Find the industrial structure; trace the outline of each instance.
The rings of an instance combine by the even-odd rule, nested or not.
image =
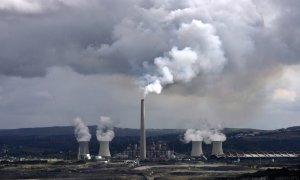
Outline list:
[[[300,153],[298,152],[288,152],[284,151],[274,152],[260,152],[254,151],[252,152],[231,152],[225,153],[226,158],[233,158],[246,159],[250,159],[267,158],[277,159],[286,158],[300,158]]]
[[[144,99],[141,99],[141,113],[140,130],[140,158],[142,159],[146,159],[146,140],[145,123],[145,108]]]
[[[214,156],[220,157],[218,156],[223,156],[224,154],[222,146],[222,141],[213,141],[212,144],[212,151],[211,155]]]
[[[199,157],[203,156],[202,145],[202,141],[192,141],[192,147],[191,156],[194,157]]]
[[[99,141],[99,153],[98,155],[102,157],[108,158],[111,157],[109,146],[109,143],[111,142],[107,141]]]
[[[147,147],[146,156],[147,160],[166,160],[174,158],[174,151],[170,150],[167,145],[166,143],[153,143]],[[123,155],[122,157],[129,159],[136,159],[140,158],[140,147],[136,146],[138,145],[136,144],[133,145],[129,144],[126,149],[122,154]]]
[[[79,144],[78,156],[77,159],[80,160],[90,160],[91,158],[91,156],[89,152],[89,141],[80,141],[78,142]]]
[[[167,142],[163,141],[154,142],[147,145],[146,139],[145,120],[145,103],[144,99],[141,99],[141,104],[140,131],[140,143],[134,144],[129,144],[123,152],[117,154],[111,159],[111,155],[109,145],[111,141],[99,141],[99,152],[97,156],[95,156],[95,160],[102,160],[109,161],[117,158],[121,159],[134,160],[134,161],[139,160],[153,161],[170,160],[180,161],[189,160],[197,160],[195,161],[204,160],[231,160],[237,161],[244,160],[254,160],[254,161],[263,159],[267,161],[275,161],[275,159],[294,159],[298,160],[300,157],[300,152],[234,152],[228,152],[224,153],[222,145],[223,141],[218,140],[212,142],[211,156],[208,158],[204,155],[202,147],[204,141],[200,140],[192,141],[192,147],[190,155],[176,153],[168,148]],[[90,160],[91,156],[89,153],[89,141],[79,141],[78,160]]]

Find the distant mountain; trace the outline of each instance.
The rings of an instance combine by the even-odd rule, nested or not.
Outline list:
[[[52,127],[43,127],[31,128],[9,129],[0,129],[0,136],[49,136],[54,135],[52,136],[61,135],[73,135],[74,133],[74,127],[70,126],[56,126]],[[266,134],[282,132],[300,131],[300,126],[293,126],[295,127],[291,127],[273,130],[264,130],[245,128],[227,128],[223,129],[223,132],[227,135],[233,135],[243,133],[253,133],[255,132],[261,134]],[[154,136],[170,134],[182,134],[184,133],[186,129],[147,129],[147,136]],[[139,136],[139,129],[123,128],[114,127],[115,135],[118,136]],[[97,126],[89,126],[90,133],[95,136],[96,132]]]
[[[70,126],[66,126],[58,127],[54,126],[56,127],[48,127],[30,128],[10,129],[4,129],[0,130],[0,136],[44,136],[69,135],[73,135],[74,133],[74,127]],[[154,136],[166,134],[182,133],[186,130],[180,129],[147,129],[147,135],[150,136]],[[117,136],[139,136],[139,129],[121,128],[116,128],[118,127],[114,128],[115,134]],[[95,136],[96,132],[97,126],[89,126],[90,133]]]
[[[71,126],[68,126],[64,127],[48,127],[30,128],[11,129],[8,129],[0,130],[0,136],[33,136],[37,135],[40,136],[59,135],[68,135],[74,133],[74,128],[70,127]]]

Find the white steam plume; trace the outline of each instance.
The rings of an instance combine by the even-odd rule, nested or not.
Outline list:
[[[164,86],[176,82],[189,82],[201,73],[206,74],[218,72],[222,70],[227,60],[225,58],[220,39],[216,34],[215,28],[210,24],[206,24],[199,20],[192,20],[191,23],[182,23],[176,33],[176,42],[172,49],[162,57],[158,57],[154,59],[154,72],[150,72],[144,76],[145,81],[144,94],[153,93],[160,94]]]
[[[184,135],[184,139],[183,139],[185,143],[189,143],[191,141],[203,141],[203,139],[202,132],[199,130],[192,129],[188,129],[185,133]]]
[[[115,133],[114,135],[113,126],[113,122],[110,117],[102,116],[100,117],[100,121],[98,125],[96,134],[98,142],[99,141],[111,141],[114,137]]]
[[[191,129],[187,129],[184,135],[184,139],[182,140],[186,143],[188,143],[191,141],[203,141],[207,144],[209,144],[213,141],[225,141],[226,139],[226,138],[225,134],[221,133],[218,129],[208,130],[201,130]]]
[[[217,129],[215,129],[211,131],[210,135],[206,138],[205,139],[205,143],[209,144],[213,141],[225,141],[226,139],[226,138],[225,134],[224,134]]]
[[[91,133],[90,135],[89,130],[88,128],[81,119],[82,118],[78,117],[73,120],[74,122],[75,131],[74,129],[75,136],[78,142],[85,141],[90,141],[91,137]]]

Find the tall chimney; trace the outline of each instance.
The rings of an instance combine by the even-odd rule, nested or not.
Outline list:
[[[191,156],[194,157],[201,157],[203,155],[202,146],[202,141],[192,141],[192,147]]]
[[[212,144],[212,154],[210,155],[220,156],[218,155],[223,155],[224,153],[223,152],[222,145],[222,141],[213,141]]]
[[[81,141],[77,142],[79,143],[78,158],[78,160],[85,159],[90,159],[89,148],[89,141]]]
[[[99,154],[99,156],[104,157],[111,157],[110,151],[109,148],[109,141],[100,141]]]
[[[142,159],[146,159],[146,136],[144,122],[145,118],[145,114],[144,99],[141,99],[141,114],[140,131],[140,158]]]

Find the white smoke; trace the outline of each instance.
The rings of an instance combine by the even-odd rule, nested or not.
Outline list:
[[[209,131],[211,132],[210,135],[206,138],[205,139],[205,143],[209,144],[213,141],[222,141],[222,142],[226,140],[226,138],[225,134],[224,134],[217,129],[213,129],[215,130]]]
[[[187,129],[187,130],[184,135],[184,141],[185,143],[189,143],[191,141],[203,141],[203,134],[202,134],[203,132],[199,130],[191,129]]]
[[[213,141],[225,141],[226,139],[226,138],[225,134],[221,133],[220,130],[216,129],[209,129],[201,130],[191,129],[187,129],[184,135],[184,139],[182,140],[186,143],[188,143],[191,141],[203,141],[207,144],[209,144]]]
[[[110,117],[102,116],[100,117],[100,121],[98,125],[96,134],[98,142],[99,141],[111,141],[114,137],[115,133],[114,135],[113,126],[113,122]]]
[[[74,129],[75,136],[78,142],[85,141],[90,141],[91,137],[91,133],[90,135],[89,130],[88,128],[81,119],[82,118],[78,117],[73,120],[74,122],[75,131]]]
[[[143,78],[146,79],[144,91],[144,95],[151,93],[155,93],[160,94],[164,86],[170,84],[177,82],[189,82],[201,73],[206,74],[220,72],[223,68],[227,60],[225,58],[220,38],[216,34],[215,28],[210,24],[203,23],[201,20],[192,20],[191,23],[182,23],[176,33],[177,42],[174,44],[173,48],[162,57],[158,57],[154,59],[154,72],[150,72]]]

